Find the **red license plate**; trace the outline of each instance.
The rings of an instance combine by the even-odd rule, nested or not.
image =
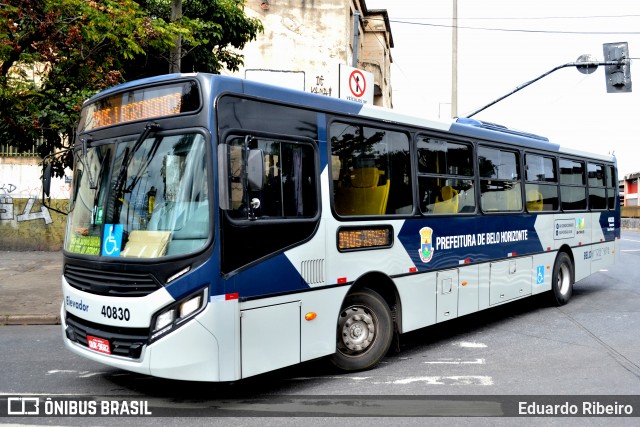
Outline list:
[[[111,354],[109,342],[108,340],[88,335],[87,338],[89,348],[95,351],[107,354]]]

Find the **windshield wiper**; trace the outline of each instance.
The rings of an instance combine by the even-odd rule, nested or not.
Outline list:
[[[82,157],[80,161],[84,166],[87,172],[88,176],[89,185],[90,189],[95,190],[97,187],[97,183],[93,178],[91,174],[91,169],[88,160],[87,156],[87,152],[88,144],[92,142],[92,140],[89,136],[89,138],[81,138],[82,148]]]
[[[130,184],[124,189],[124,193],[130,193],[140,180],[142,178],[142,174],[146,171],[148,167],[151,163],[154,158],[157,151],[162,138],[157,137],[153,142],[150,149],[146,155],[146,162],[140,162],[138,169],[135,174],[134,174]]]
[[[144,129],[134,144],[130,151],[126,150],[125,151],[123,162],[115,184],[114,191],[115,191],[116,199],[122,197],[122,191],[124,186],[125,176],[129,165],[133,156],[142,145],[143,142],[148,138],[151,133],[156,131],[159,129],[159,125],[154,122],[146,124]]]

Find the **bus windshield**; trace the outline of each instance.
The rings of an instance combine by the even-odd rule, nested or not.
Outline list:
[[[201,134],[195,133],[172,135],[162,135],[150,133],[136,146],[136,137],[112,139],[92,143],[86,150],[86,156],[78,150],[74,170],[73,189],[64,248],[71,253],[100,256],[142,258],[153,258],[190,253],[201,249],[208,242],[210,226],[205,141]]]

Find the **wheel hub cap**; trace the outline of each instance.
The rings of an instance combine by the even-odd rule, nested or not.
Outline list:
[[[375,336],[375,325],[372,316],[359,307],[351,307],[344,311],[340,321],[342,340],[345,346],[352,351],[357,352],[366,350],[371,344]]]

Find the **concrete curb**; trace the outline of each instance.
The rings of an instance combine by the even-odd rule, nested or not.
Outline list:
[[[57,325],[61,324],[59,315],[0,315],[0,326],[21,325]]]

